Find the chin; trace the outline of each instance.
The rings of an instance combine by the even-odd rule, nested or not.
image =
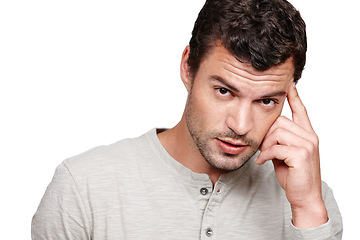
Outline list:
[[[213,157],[204,159],[213,167],[219,170],[225,171],[228,172],[235,171],[239,169],[248,162],[251,158],[256,152],[256,150],[254,153],[250,155],[251,154],[242,157],[240,156],[236,156],[232,155],[224,154],[215,158]]]

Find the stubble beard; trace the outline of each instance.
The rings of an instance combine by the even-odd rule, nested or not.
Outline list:
[[[237,170],[247,163],[251,158],[257,151],[260,144],[253,140],[248,138],[243,135],[239,135],[230,129],[229,128],[227,132],[223,133],[213,130],[215,131],[204,132],[201,127],[201,123],[199,117],[196,113],[195,109],[193,109],[192,96],[192,91],[191,90],[188,98],[186,107],[185,112],[185,116],[188,130],[194,142],[200,153],[207,162],[214,168],[228,172]],[[218,138],[225,138],[223,137],[230,138],[236,140],[241,140],[244,144],[249,145],[246,147],[251,149],[251,151],[243,156],[239,155],[234,155],[228,154],[224,152],[220,152],[216,155],[210,146],[210,142]]]

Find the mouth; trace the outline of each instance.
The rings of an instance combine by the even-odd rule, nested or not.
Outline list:
[[[222,139],[216,138],[215,140],[218,147],[224,152],[231,155],[235,155],[239,154],[245,150],[248,145],[240,142],[232,141],[234,140]]]

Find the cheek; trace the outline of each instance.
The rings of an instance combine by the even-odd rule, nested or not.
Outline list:
[[[228,108],[225,103],[220,103],[214,99],[213,94],[208,88],[207,90],[198,88],[191,91],[190,102],[191,111],[194,120],[195,118],[200,128],[204,130],[209,130],[211,131],[216,130],[220,130],[225,123],[225,119],[227,115]]]
[[[199,99],[197,106],[197,112],[195,112],[202,120],[204,127],[216,128],[217,125],[221,125],[221,123],[225,121],[226,111],[226,107],[225,109],[224,105],[219,105],[211,101],[211,99],[207,98],[201,98],[203,99]]]

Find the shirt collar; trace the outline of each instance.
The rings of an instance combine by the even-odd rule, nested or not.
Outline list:
[[[164,162],[168,166],[173,170],[175,170],[180,176],[184,178],[184,180],[190,181],[201,182],[208,182],[211,180],[207,174],[196,173],[191,170],[183,165],[173,158],[170,155],[163,146],[157,136],[157,133],[166,130],[164,129],[159,129],[153,128],[155,129],[150,130],[146,135],[153,149]],[[259,155],[259,151],[253,155],[243,166],[236,170],[222,175],[219,180],[221,182],[225,184],[231,184],[239,180],[246,175],[249,170],[253,168],[255,158]]]

